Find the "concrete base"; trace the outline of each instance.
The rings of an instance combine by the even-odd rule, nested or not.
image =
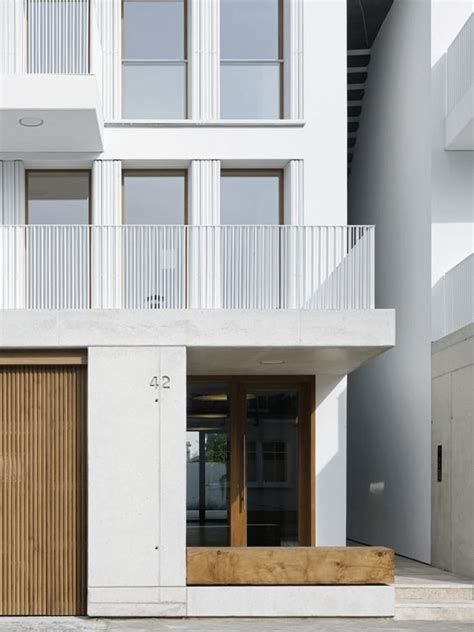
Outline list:
[[[394,586],[255,586],[249,587],[245,586],[225,587],[189,587],[187,591],[187,615],[193,617],[390,617],[394,615]]]

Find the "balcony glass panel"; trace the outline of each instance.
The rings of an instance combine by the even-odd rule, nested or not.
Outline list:
[[[221,62],[221,119],[278,119],[281,113],[281,101],[280,97],[281,85],[281,62],[247,62],[243,63],[227,62]]]

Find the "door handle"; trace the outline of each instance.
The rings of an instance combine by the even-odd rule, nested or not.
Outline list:
[[[244,432],[242,439],[243,439],[242,444],[242,456],[243,464],[241,470],[242,473],[241,478],[240,490],[239,505],[239,510],[241,514],[244,510],[245,504],[245,497],[246,475],[246,438]]]

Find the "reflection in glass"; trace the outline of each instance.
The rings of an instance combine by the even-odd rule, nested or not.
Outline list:
[[[28,304],[30,308],[48,308],[53,309],[68,308],[83,309],[89,306],[89,172],[56,172],[29,172],[27,182],[27,215],[30,226],[27,245],[28,265]],[[61,225],[70,225],[66,231]]]
[[[184,119],[186,115],[186,64],[182,62],[167,63],[163,62],[123,62],[123,117],[129,119]]]
[[[297,482],[298,460],[297,440],[298,436],[298,394],[294,391],[262,391],[247,393],[246,452],[247,515],[247,532],[248,546],[298,546],[298,486]]]
[[[230,544],[230,518],[229,495],[230,473],[229,435],[230,410],[228,388],[225,384],[214,383],[206,384],[188,384],[187,409],[186,457],[187,465],[187,546],[225,546]]]
[[[280,81],[281,67],[280,63],[227,63],[223,62],[221,66],[221,118],[226,119],[280,119]]]
[[[135,173],[129,172],[124,175],[123,185],[124,205],[124,223],[137,225],[168,224],[185,224],[185,201],[186,177],[184,172],[173,172]]]

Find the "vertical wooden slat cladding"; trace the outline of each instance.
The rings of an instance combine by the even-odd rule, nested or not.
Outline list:
[[[0,366],[0,615],[78,615],[86,612],[86,366]]]

